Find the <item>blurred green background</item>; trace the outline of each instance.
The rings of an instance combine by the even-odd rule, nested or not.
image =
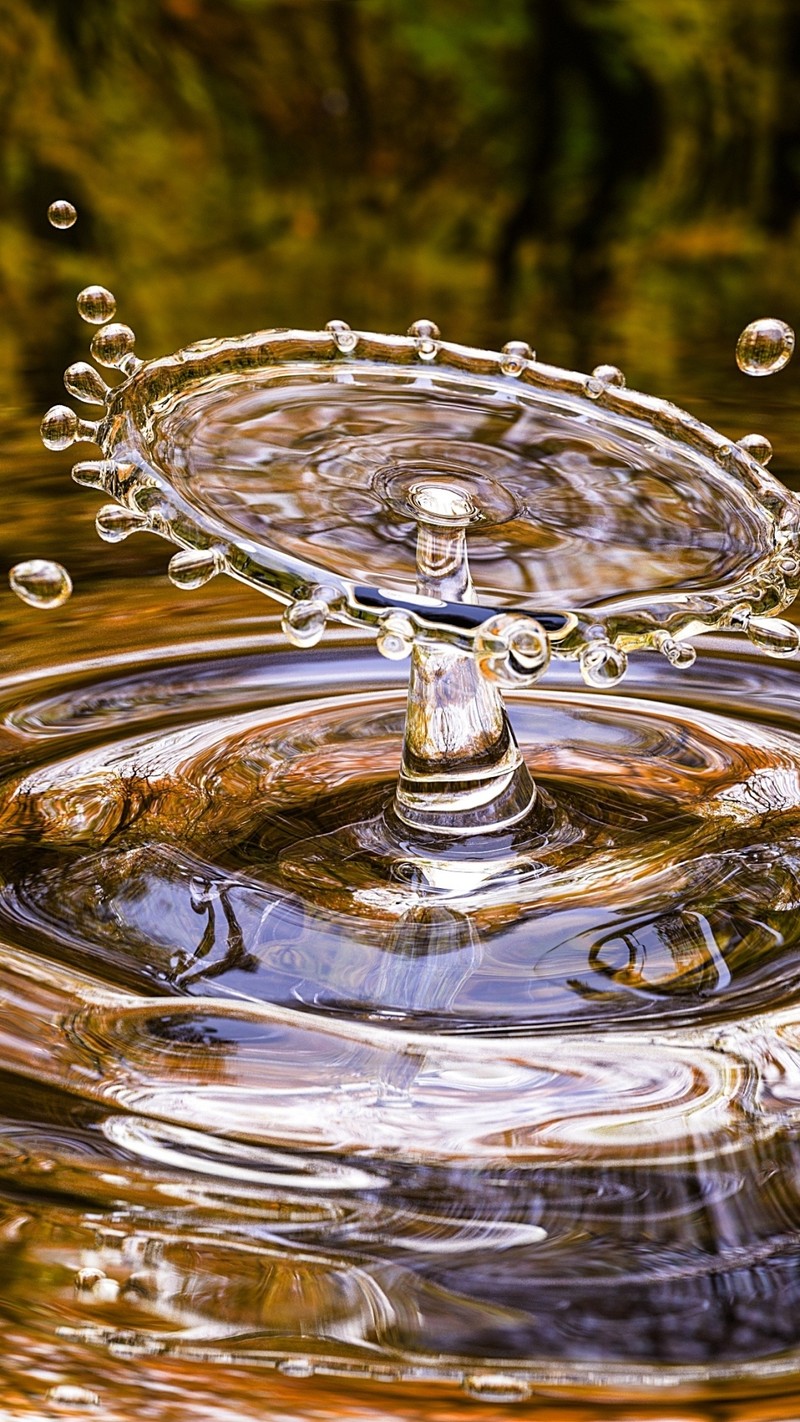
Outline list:
[[[630,383],[677,400],[734,437],[760,429],[776,444],[775,471],[792,483],[800,479],[799,360],[773,380],[747,380],[733,365],[735,338],[749,320],[771,314],[798,324],[797,240],[800,223],[800,2],[788,0],[0,0],[0,482],[8,513],[0,529],[0,560],[61,555],[76,575],[76,595],[48,634],[66,637],[93,588],[122,627],[118,597],[160,598],[172,618],[194,623],[204,604],[168,588],[163,545],[147,538],[110,552],[91,529],[96,501],[67,478],[75,453],[47,454],[35,434],[42,410],[64,397],[60,374],[86,352],[92,332],[76,315],[75,293],[92,280],[111,287],[145,357],[163,354],[191,340],[273,325],[318,327],[334,316],[361,327],[404,331],[415,317],[431,317],[452,340],[498,345],[510,338],[529,340],[541,358],[586,370],[602,360],[622,365]],[[30,661],[40,654],[29,640],[37,616],[5,597],[0,612],[5,634]],[[68,232],[48,226],[46,208],[57,197],[75,202],[80,219]]]
[[[800,177],[800,5],[794,0],[168,0],[0,0],[0,280],[3,310],[0,398],[18,405],[55,399],[59,372],[86,342],[74,312],[74,292],[92,278],[109,284],[138,335],[141,355],[161,353],[193,338],[268,325],[320,325],[334,315],[358,325],[404,330],[417,315],[432,316],[452,338],[480,342],[528,338],[542,357],[586,367],[603,358],[620,362],[641,381],[663,389],[692,349],[714,348],[727,363],[740,326],[759,314],[793,316]],[[55,196],[75,201],[80,222],[69,234],[48,229],[44,211]]]

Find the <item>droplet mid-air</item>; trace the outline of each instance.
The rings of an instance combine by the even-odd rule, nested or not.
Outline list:
[[[34,559],[17,564],[10,570],[9,581],[12,591],[22,600],[31,606],[45,609],[60,606],[68,599],[72,591],[72,581],[66,569],[58,563],[42,559]]]
[[[742,332],[736,345],[736,362],[742,372],[757,378],[777,373],[785,367],[793,354],[795,343],[795,333],[787,323],[776,318],[764,318],[750,323]]]
[[[77,301],[77,308],[82,319],[91,324],[99,325],[112,320],[116,312],[116,299],[112,293],[100,285],[89,285],[78,294]]]
[[[66,200],[57,200],[48,207],[48,220],[52,226],[61,229],[71,228],[77,220],[77,211],[73,204]]]

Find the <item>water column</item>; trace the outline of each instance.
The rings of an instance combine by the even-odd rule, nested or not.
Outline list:
[[[424,633],[414,639],[401,770],[394,803],[396,816],[413,828],[453,837],[508,829],[530,813],[535,803],[536,788],[523,760],[498,689],[473,655]],[[417,593],[449,602],[475,602],[468,564],[466,529],[481,515],[464,491],[433,480],[413,485],[408,499],[417,522]]]

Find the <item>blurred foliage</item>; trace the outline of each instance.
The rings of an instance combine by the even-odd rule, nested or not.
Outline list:
[[[631,376],[666,389],[687,349],[723,339],[728,353],[742,324],[772,309],[792,322],[794,250],[800,195],[800,6],[793,0],[440,0],[0,0],[0,401],[20,407],[58,398],[57,373],[84,350],[89,333],[75,315],[74,295],[87,281],[102,281],[120,296],[120,315],[138,329],[140,354],[159,354],[193,338],[267,325],[318,326],[335,314],[356,325],[403,330],[418,315],[432,316],[455,338],[496,343],[512,336],[531,340],[542,356],[587,366],[606,358],[628,365]],[[81,216],[69,233],[48,228],[45,208],[58,196],[74,200]]]

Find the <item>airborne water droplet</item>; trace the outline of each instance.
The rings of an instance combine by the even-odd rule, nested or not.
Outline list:
[[[63,565],[48,560],[34,559],[16,565],[9,571],[9,582],[12,590],[21,600],[34,607],[47,609],[59,606],[68,599],[72,591],[72,580]]]
[[[770,375],[783,369],[791,358],[795,343],[795,333],[787,323],[776,318],[764,318],[750,323],[742,332],[736,345],[736,363],[743,373],[758,377]]]
[[[116,299],[112,293],[100,285],[90,285],[82,290],[77,296],[77,307],[80,315],[87,323],[99,325],[112,320],[116,311]]]
[[[73,204],[66,200],[57,200],[48,207],[48,220],[53,227],[64,229],[72,227],[77,219],[77,211]]]

